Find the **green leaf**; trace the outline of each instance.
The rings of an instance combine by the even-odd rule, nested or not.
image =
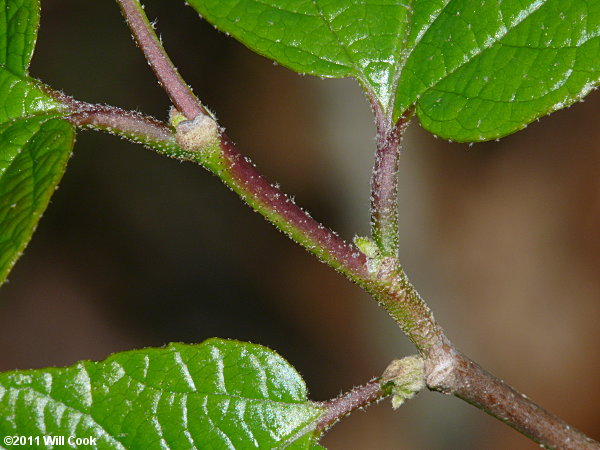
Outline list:
[[[67,121],[54,118],[51,114],[0,124],[0,280],[4,280],[28,242],[40,217],[47,206],[50,198],[64,171],[75,138],[73,128]]]
[[[0,283],[4,282],[9,272],[27,244],[63,173],[74,142],[74,128],[61,118],[62,105],[45,93],[41,84],[27,76],[27,71],[35,43],[39,18],[39,2],[34,0],[0,0]]]
[[[600,2],[593,0],[560,1],[554,0],[408,0],[402,4],[396,0],[366,0],[351,2],[340,0],[189,0],[190,5],[219,28],[231,34],[252,49],[296,71],[330,77],[354,76],[379,103],[384,112],[396,120],[412,105],[426,129],[443,137],[460,141],[480,141],[504,136],[522,128],[537,118],[569,105],[583,97],[600,82]]]
[[[36,38],[39,21],[40,9],[39,1],[25,0],[2,0],[0,3],[0,64],[4,65],[7,69],[18,75],[25,75],[32,56]]]
[[[461,0],[450,2],[436,14],[436,18],[416,45],[407,61],[399,82],[400,87],[395,104],[396,114],[416,102],[418,115],[424,127],[440,136],[461,141],[479,141],[504,136],[522,128],[537,118],[569,105],[585,96],[600,80],[600,2],[593,0],[578,0],[570,2],[555,0],[520,1],[522,0],[476,2]]]
[[[97,438],[97,448],[116,449],[279,448],[293,444],[297,448],[313,448],[314,440],[312,434],[316,421],[323,412],[321,408],[307,400],[306,386],[300,376],[284,359],[265,347],[234,341],[212,339],[197,345],[171,344],[167,348],[138,350],[116,354],[101,362],[81,362],[69,368],[52,368],[40,370],[9,372],[0,375],[0,436],[35,436],[39,435],[89,437]]]
[[[43,92],[39,82],[25,76],[17,76],[5,68],[0,65],[0,123],[2,123],[17,119],[25,118],[54,111],[58,113],[61,107],[59,103]]]
[[[389,101],[395,72],[402,59],[402,50],[407,28],[409,9],[396,0],[369,0],[365,1],[323,0],[188,0],[189,4],[205,18],[220,29],[232,35],[253,50],[297,72],[328,77],[355,77],[382,102]]]

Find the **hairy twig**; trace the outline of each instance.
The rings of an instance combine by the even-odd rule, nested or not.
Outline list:
[[[391,258],[383,259],[377,272],[369,271],[366,256],[333,232],[313,219],[277,188],[264,179],[248,159],[240,155],[230,141],[223,136],[221,146],[223,152],[218,159],[220,165],[208,168],[259,212],[311,252],[367,290],[382,304],[420,351],[425,361],[425,372],[429,388],[458,396],[501,420],[545,446],[559,448],[600,448],[597,443],[524,397],[507,384],[489,374],[455,349],[404,274]],[[129,113],[116,108],[97,105],[80,104],[81,110],[73,109],[72,114],[66,116],[73,124],[103,129],[108,123],[111,132],[130,138],[133,132],[137,136],[136,141],[148,143],[157,151],[168,156],[203,163],[193,154],[183,152],[174,143],[174,135],[165,134],[169,126],[156,124],[153,119],[136,113]],[[367,398],[378,398],[372,385],[360,394]],[[341,402],[347,405],[353,404],[348,399]],[[144,139],[142,130],[150,130]]]
[[[409,122],[413,111],[409,110],[394,124],[390,124],[388,117],[382,112],[378,102],[372,98],[372,102],[377,124],[377,146],[371,184],[371,226],[373,239],[384,256],[397,257],[398,247],[398,205],[397,198],[398,174],[400,150],[400,144],[405,130]]]
[[[409,281],[399,264],[394,250],[397,219],[395,203],[398,142],[408,115],[390,129],[383,127],[378,130],[378,159],[379,175],[374,176],[373,187],[378,196],[374,201],[374,238],[382,251],[380,256],[368,256],[314,219],[262,176],[247,157],[242,156],[223,132],[219,130],[217,146],[208,151],[183,150],[174,144],[176,135],[171,127],[137,113],[128,113],[116,108],[80,103],[56,94],[67,110],[67,118],[76,125],[97,127],[145,143],[164,155],[195,161],[210,170],[257,211],[309,251],[365,289],[384,307],[416,346],[424,363],[425,377],[429,388],[458,396],[500,419],[545,446],[561,448],[600,448],[598,444],[524,397],[508,385],[494,377],[456,350],[434,318],[430,310]],[[118,0],[139,45],[178,110],[190,120],[205,112],[169,60],[137,0]],[[321,425],[325,429],[330,423],[356,407],[376,401],[384,394],[380,385],[374,381],[331,403],[331,410],[336,409]]]
[[[135,140],[152,142],[163,145],[168,142],[175,142],[174,134],[172,128],[159,120],[134,111],[127,111],[117,107],[106,105],[88,103],[76,100],[60,92],[50,90],[46,88],[47,92],[64,105],[68,111],[68,120],[75,125],[82,127],[87,126],[106,131],[125,135],[131,139]]]
[[[486,371],[470,359],[453,348],[440,348],[425,361],[426,368],[427,384],[430,389],[457,396],[490,414],[547,448],[582,450],[600,449],[600,444],[541,407],[507,384]]]
[[[189,119],[194,119],[198,114],[208,114],[193,93],[191,89],[183,79],[169,58],[147,17],[143,11],[143,7],[138,0],[117,0],[124,16],[132,32],[136,42],[145,56],[161,85],[177,109]]]
[[[391,394],[391,390],[383,388],[380,379],[374,379],[364,385],[356,387],[334,399],[319,404],[326,409],[325,413],[320,419],[315,430],[322,432],[327,430],[344,417],[356,410],[369,406],[378,402]]]
[[[425,387],[424,361],[417,355],[412,355],[392,362],[386,369],[381,377],[374,379],[363,385],[352,389],[336,398],[319,404],[327,410],[319,421],[316,428],[319,431],[325,431],[344,417],[357,409],[361,409],[376,403],[388,396],[392,395],[392,404],[395,409],[403,404],[405,400],[412,398]]]
[[[295,204],[294,200],[263,177],[249,159],[241,154],[233,143],[226,135],[221,134],[221,147],[222,153],[216,165],[208,168],[216,174],[244,200],[258,212],[262,214],[279,228],[322,260],[352,279],[362,279],[368,275],[365,255],[353,245],[344,241],[340,236],[310,216],[310,214]]]

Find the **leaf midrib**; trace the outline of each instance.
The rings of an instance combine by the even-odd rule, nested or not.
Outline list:
[[[322,10],[319,6],[316,0],[311,0],[311,1],[317,12],[317,16],[321,19],[326,26],[330,32],[335,38],[338,44],[343,50],[352,66],[352,68],[357,76],[361,77],[361,81],[365,82],[366,80],[362,79],[361,72],[359,68],[355,59],[354,59],[346,45],[343,44],[338,35],[334,30],[331,23],[327,21]]]

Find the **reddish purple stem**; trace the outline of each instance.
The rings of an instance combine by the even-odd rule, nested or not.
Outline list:
[[[189,119],[193,119],[200,114],[206,114],[206,112],[187,84],[181,76],[166,53],[157,36],[143,11],[139,2],[135,0],[117,0],[138,45],[142,51],[162,87],[166,92],[177,109]]]
[[[388,394],[382,389],[378,379],[374,379],[366,384],[355,388],[339,397],[329,401],[321,403],[321,406],[326,408],[326,412],[320,419],[317,425],[316,429],[320,431],[325,431],[343,418],[359,408],[363,408],[371,405],[383,399]]]
[[[413,111],[409,110],[391,127],[389,118],[383,114],[377,101],[372,99],[373,106],[377,123],[377,148],[371,184],[371,212],[372,234],[373,238],[385,256],[397,257],[398,247],[398,207],[397,196],[398,176],[400,149],[400,143],[404,132],[409,122]]]
[[[228,162],[230,174],[236,179],[243,191],[255,198],[268,209],[274,211],[288,224],[301,231],[313,241],[331,257],[337,262],[337,269],[347,272],[354,277],[366,278],[368,274],[366,267],[366,256],[354,246],[345,241],[335,233],[314,219],[305,211],[299,207],[286,195],[262,176],[248,158],[242,156],[228,137],[222,134],[221,146],[224,156]]]

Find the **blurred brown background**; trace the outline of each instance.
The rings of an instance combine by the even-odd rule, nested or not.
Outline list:
[[[286,356],[304,376],[314,400],[325,400],[382,372],[389,360],[415,351],[392,322],[364,293],[286,239],[201,168],[167,159],[108,135],[81,132],[67,173],[25,254],[0,292],[0,370],[21,369],[70,364],[80,359],[101,359],[113,352],[176,341],[199,342],[210,336],[230,337],[265,344]],[[435,140],[414,122],[405,141],[400,174],[401,262],[457,345],[479,363],[579,428],[600,440],[600,234],[600,96],[595,92],[583,103],[545,119],[504,140],[470,147]],[[158,17],[158,28],[173,59],[202,100],[214,110],[242,151],[316,217],[348,238],[368,232],[369,177],[374,147],[374,127],[369,107],[354,81],[300,77],[248,51],[201,20],[183,2],[147,0],[149,18]],[[30,73],[76,98],[136,109],[165,120],[169,104],[134,44],[113,1],[44,0],[38,47]],[[426,391],[394,413],[387,401],[341,422],[322,441],[329,449],[532,449],[538,447],[499,422],[459,400]]]

